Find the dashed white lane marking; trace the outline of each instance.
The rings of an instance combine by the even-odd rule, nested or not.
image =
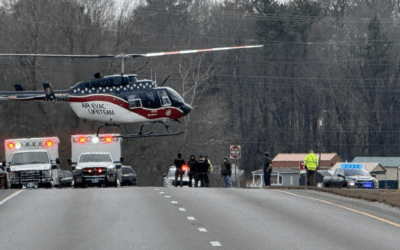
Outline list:
[[[165,198],[170,198],[172,196],[166,195],[165,194]]]
[[[157,188],[155,190],[157,191],[161,189]]]
[[[220,242],[216,241],[212,241],[210,242],[212,246],[222,246]]]
[[[180,211],[186,211],[186,209],[184,208],[179,208]]]
[[[196,219],[193,217],[189,216],[186,218],[190,221],[194,221]]]
[[[164,192],[159,192],[160,194],[164,194]]]
[[[204,228],[199,228],[197,229],[201,232],[206,232],[208,231]]]
[[[171,201],[172,204],[178,204],[178,202],[176,201]]]
[[[7,202],[9,200],[13,198],[24,191],[25,190],[21,190],[19,191],[14,193],[10,195],[1,201],[0,202],[0,206]]]

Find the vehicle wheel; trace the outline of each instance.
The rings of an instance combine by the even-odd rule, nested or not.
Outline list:
[[[331,186],[329,184],[325,184],[325,187],[329,188]]]

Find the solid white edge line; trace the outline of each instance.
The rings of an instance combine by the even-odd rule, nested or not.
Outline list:
[[[14,193],[10,195],[1,201],[0,202],[0,206],[7,202],[9,200],[13,198],[24,191],[25,190],[21,190],[19,191]]]

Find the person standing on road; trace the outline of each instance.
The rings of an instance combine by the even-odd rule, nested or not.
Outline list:
[[[196,172],[195,187],[198,187],[198,181],[202,182],[201,183],[201,186],[205,186],[207,187],[206,183],[204,183],[206,174],[208,170],[209,166],[209,164],[207,163],[202,155],[200,155],[199,159],[195,165]]]
[[[304,160],[304,165],[306,169],[307,186],[315,186],[315,178],[317,170],[318,163],[318,159],[316,155],[314,154],[313,150],[310,150],[309,153]]]
[[[269,152],[265,152],[264,155],[264,163],[263,167],[264,177],[264,183],[266,188],[269,188],[271,186],[270,177],[271,179],[272,167],[272,161],[270,157]]]
[[[188,172],[189,180],[189,187],[192,187],[192,182],[193,178],[195,181],[196,177],[196,174],[195,165],[197,162],[195,158],[195,155],[191,155],[189,161],[187,162],[189,169],[189,174]]]
[[[209,179],[208,175],[212,173],[213,171],[213,170],[210,160],[208,159],[208,155],[205,155],[205,160],[206,162],[209,166],[209,168],[205,176],[205,185],[208,186],[209,186]]]
[[[183,187],[183,174],[186,172],[183,169],[183,165],[186,165],[186,163],[184,159],[182,159],[182,157],[181,153],[178,153],[178,158],[174,160],[175,168],[176,166],[175,179],[175,187],[177,187],[178,183],[178,175],[180,178],[180,186]]]
[[[232,186],[232,182],[231,178],[232,172],[232,168],[231,163],[228,157],[226,157],[225,156],[224,161],[221,166],[221,175],[224,183],[224,187],[229,188],[233,187]]]

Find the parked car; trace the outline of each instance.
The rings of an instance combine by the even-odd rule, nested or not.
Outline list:
[[[4,171],[0,169],[0,189],[6,189],[7,187],[7,177],[5,172]]]
[[[132,168],[131,166],[122,166],[121,171],[120,177],[121,179],[120,181],[121,185],[137,185],[137,181],[136,178],[137,176],[135,172]]]
[[[168,173],[163,174],[164,180],[164,186],[174,186],[175,184],[175,176],[176,168],[177,167],[173,166],[171,168],[170,166]],[[182,179],[183,185],[189,186],[189,181],[188,170],[189,170],[186,165],[186,168],[184,168],[185,172]],[[194,188],[195,182],[194,177],[192,180],[192,185]],[[178,178],[178,186],[180,180]]]
[[[69,171],[64,170],[60,170],[59,175],[60,173],[60,183],[59,187],[71,187],[74,178],[73,174]]]
[[[354,188],[365,188],[369,189],[374,188],[378,188],[379,184],[378,180],[371,176],[369,172],[364,169],[345,169],[341,168],[335,170],[333,176],[325,176],[323,180],[323,187]]]

